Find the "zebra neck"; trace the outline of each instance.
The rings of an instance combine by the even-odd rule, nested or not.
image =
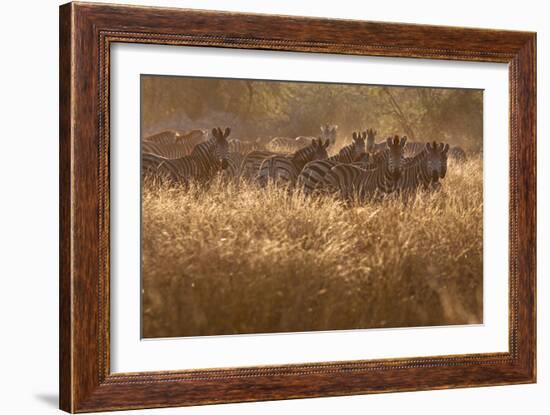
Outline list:
[[[388,193],[392,192],[396,187],[397,181],[391,172],[389,168],[388,160],[389,156],[389,151],[385,151],[380,154],[380,161],[379,159],[380,167],[376,169],[377,179],[378,186],[383,192]]]
[[[332,161],[337,161],[343,163],[351,163],[353,160],[352,156],[353,150],[353,149],[350,144],[340,150],[338,154],[328,159],[332,159]]]
[[[296,152],[292,157],[291,155],[291,160],[298,172],[300,172],[306,164],[312,160],[314,149],[309,147]]]
[[[430,177],[427,167],[427,159],[428,158],[424,157],[419,164],[419,167],[417,175],[418,178],[424,186],[428,186],[431,182],[432,181],[432,177]]]
[[[423,151],[412,158],[411,158],[408,164],[407,168],[412,170],[412,175],[421,183],[427,186],[431,182],[431,178],[429,175],[427,168],[427,158],[428,154],[424,151]]]
[[[191,156],[201,172],[201,174],[206,174],[215,169],[214,167],[217,166],[218,162],[215,158],[213,150],[214,150],[216,144],[213,140],[209,140],[196,146],[191,154]]]

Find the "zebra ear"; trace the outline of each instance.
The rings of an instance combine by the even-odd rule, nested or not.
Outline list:
[[[392,143],[392,138],[390,137],[387,138],[387,143],[388,147],[391,147]]]
[[[367,133],[368,132],[364,131],[361,136],[361,137],[363,140],[366,139],[367,135]]]
[[[356,141],[357,139],[357,133],[355,132],[353,132],[352,137],[353,141]]]
[[[404,135],[401,139],[400,144],[401,147],[404,147],[405,146],[407,141],[407,137],[405,136]]]
[[[443,154],[447,154],[447,153],[449,149],[449,145],[448,143],[446,144],[445,145],[442,152]]]
[[[425,145],[425,147],[427,151],[431,151],[430,143],[428,141]]]
[[[327,140],[324,145],[324,149],[328,148],[329,144],[330,144],[330,140]]]
[[[215,138],[219,138],[219,134],[217,129],[215,128],[212,129],[212,134]]]
[[[223,138],[227,138],[229,135],[231,131],[231,128],[227,127],[225,130],[225,132],[223,136]]]

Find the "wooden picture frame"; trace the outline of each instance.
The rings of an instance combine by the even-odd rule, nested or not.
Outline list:
[[[70,3],[60,7],[60,408],[69,412],[82,412],[328,396],[525,383],[536,382],[535,270],[536,260],[536,33],[280,16],[82,3]],[[135,373],[110,373],[109,269],[109,92],[110,46],[116,42],[286,51],[507,63],[509,67],[510,133],[509,352],[414,358],[296,364],[276,366]]]

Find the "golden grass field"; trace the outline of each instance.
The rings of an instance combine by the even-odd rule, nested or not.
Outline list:
[[[197,186],[190,189],[163,184],[144,178],[142,201],[142,333],[144,337],[162,337],[416,326],[481,323],[483,306],[483,207],[482,162],[480,156],[460,165],[449,161],[447,177],[442,181],[443,187],[439,193],[421,193],[406,205],[396,198],[360,205],[349,206],[329,196],[310,197],[276,188],[261,189],[245,184],[235,185],[216,182],[206,189]]]

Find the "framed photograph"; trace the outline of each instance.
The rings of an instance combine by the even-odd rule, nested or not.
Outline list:
[[[528,383],[536,381],[536,158],[536,34],[525,32],[96,4],[69,3],[60,7],[60,407],[68,413]]]

